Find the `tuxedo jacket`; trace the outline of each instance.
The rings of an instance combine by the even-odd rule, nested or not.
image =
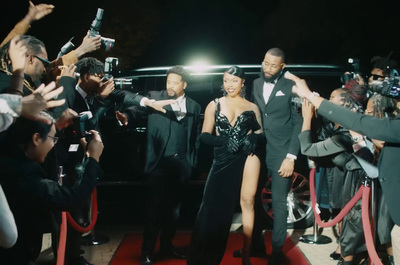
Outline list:
[[[263,120],[263,127],[267,142],[266,151],[267,160],[273,158],[277,158],[276,162],[280,164],[287,153],[298,155],[300,148],[298,136],[301,131],[302,121],[302,117],[294,108],[291,103],[292,96],[292,88],[294,84],[291,80],[286,79],[281,76],[277,81],[273,89],[268,102],[265,102],[263,94],[263,89],[264,81],[261,77],[253,81],[252,96],[252,101],[259,107]]]
[[[71,181],[74,182],[76,172],[75,167],[78,163],[81,163],[85,155],[85,151],[79,141],[82,136],[80,123],[78,119],[74,119],[74,124],[62,130],[57,132],[57,135],[60,139],[56,145],[55,148],[57,156],[57,164],[64,166],[64,171],[69,175],[73,175],[74,177],[71,176]],[[86,101],[74,87],[68,94],[66,98],[66,105],[79,114],[80,112],[89,111],[89,106]],[[92,118],[84,122],[84,130],[89,131],[93,129],[97,130],[99,117],[97,109],[100,103],[94,100],[90,110],[93,114]],[[74,151],[70,150],[72,144],[78,148]]]
[[[358,132],[371,138],[385,141],[385,144],[380,154],[378,163],[379,177],[379,181],[382,187],[383,193],[388,205],[390,215],[396,225],[400,225],[400,208],[398,203],[400,188],[400,165],[399,161],[400,153],[400,115],[396,116],[393,120],[387,119],[381,119],[371,116],[360,114],[336,105],[324,99],[318,110],[318,113],[333,121],[338,123],[347,128]]]
[[[175,118],[175,114],[172,110],[171,106],[167,105],[165,108],[167,113],[158,112],[148,108],[147,143],[145,172],[148,173],[155,169],[163,155],[170,137],[176,137],[170,132],[171,123]],[[186,159],[192,167],[195,167],[197,162],[197,151],[199,146],[200,126],[200,114],[201,108],[199,104],[190,98],[186,96],[186,105],[187,111],[186,115],[188,124],[187,129],[187,144]],[[149,91],[147,97],[156,100],[162,100],[169,99],[166,89],[161,91]],[[136,105],[139,105],[143,96],[139,95],[135,97]]]

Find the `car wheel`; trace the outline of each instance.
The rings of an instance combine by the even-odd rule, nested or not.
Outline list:
[[[287,198],[287,208],[288,212],[287,223],[288,228],[297,228],[301,229],[309,227],[313,225],[314,219],[312,208],[311,200],[310,196],[309,183],[308,179],[302,175],[298,173],[294,172],[292,179],[292,185]],[[273,222],[272,198],[271,183],[271,178],[269,178],[266,184],[261,193],[262,204],[267,214],[268,221],[271,226]]]

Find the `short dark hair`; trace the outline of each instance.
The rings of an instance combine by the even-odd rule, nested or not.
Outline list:
[[[227,73],[238,77],[242,79],[245,79],[245,75],[244,70],[237,66],[232,66],[230,67],[226,70],[225,69],[224,73]]]
[[[104,73],[104,64],[99,60],[95,58],[91,57],[86,57],[81,59],[76,63],[77,71],[81,76],[82,76],[86,74],[93,75],[103,75]]]
[[[267,51],[267,54],[270,54],[277,57],[281,57],[282,58],[282,62],[285,63],[286,61],[286,56],[283,50],[279,48],[275,47],[276,48],[272,48]]]
[[[184,82],[188,82],[190,77],[190,75],[186,69],[181,65],[176,65],[178,66],[174,66],[168,69],[167,74],[167,78],[169,74],[173,73],[178,75],[181,76],[182,81]]]
[[[377,68],[382,70],[384,75],[388,75],[390,74],[390,70],[396,67],[397,65],[397,63],[393,60],[390,59],[386,57],[376,56],[375,56],[371,59],[371,63],[373,68]]]
[[[38,121],[31,120],[24,117],[20,117],[16,119],[14,124],[10,126],[10,127],[6,132],[6,139],[10,145],[22,145],[26,147],[32,140],[32,136],[37,132],[44,141],[47,137],[47,135],[50,131],[53,124],[54,123],[48,124]],[[53,121],[53,118],[46,112],[42,111],[40,114]]]

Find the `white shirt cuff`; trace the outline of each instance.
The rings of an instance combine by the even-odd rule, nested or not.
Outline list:
[[[288,158],[290,158],[296,160],[297,158],[298,157],[292,154],[289,153],[285,156]]]
[[[150,100],[146,97],[143,97],[140,102],[140,106],[145,107],[144,103],[145,103],[146,100]]]

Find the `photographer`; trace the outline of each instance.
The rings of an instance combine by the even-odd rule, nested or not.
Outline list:
[[[32,36],[26,35],[21,35],[11,40],[5,45],[0,48],[0,60],[1,64],[0,71],[0,93],[10,93],[25,96],[32,94],[37,87],[41,84],[41,80],[46,71],[46,67],[48,64],[46,47],[43,42]],[[67,75],[71,72],[65,72],[58,82],[58,86],[63,86],[64,88],[63,92],[58,97],[58,99],[68,99],[71,95],[72,88],[75,86],[76,81],[71,75]],[[61,106],[51,109],[50,112],[53,118],[59,118],[66,109],[66,105],[61,105]],[[20,47],[26,47],[25,51],[21,53],[23,58],[17,60],[13,60],[13,49]],[[22,84],[20,86],[16,84]]]
[[[77,62],[76,69],[80,76],[76,86],[73,90],[73,96],[68,99],[67,104],[69,108],[78,113],[78,117],[74,121],[74,125],[68,127],[64,130],[59,132],[60,142],[56,145],[57,161],[59,166],[63,166],[63,170],[66,175],[64,179],[64,185],[71,187],[76,184],[78,177],[78,173],[76,168],[82,161],[85,155],[85,150],[79,146],[80,139],[83,138],[85,133],[98,127],[98,119],[101,114],[104,107],[98,100],[108,96],[114,89],[113,79],[104,82],[102,81],[104,74],[104,64],[97,59],[88,57]],[[82,234],[69,225],[68,232],[66,255],[66,262],[71,265],[80,264],[90,264],[81,256],[80,243]],[[89,220],[89,208],[90,202],[87,200],[80,203],[79,208],[70,211],[73,218],[81,225],[85,225]]]
[[[133,105],[136,95],[123,90],[115,90],[113,77],[105,78],[104,64],[100,61],[92,57],[87,57],[80,60],[76,65],[76,69],[79,74],[79,78],[76,86],[73,90],[73,96],[67,99],[67,106],[78,114],[74,121],[74,124],[59,132],[60,140],[56,146],[58,165],[64,167],[64,171],[67,177],[65,183],[70,186],[74,185],[77,177],[76,166],[81,162],[84,155],[84,150],[78,146],[79,140],[87,135],[87,131],[99,128],[99,120],[107,109],[115,106],[115,103]],[[83,235],[72,228],[67,230],[69,231],[69,237],[67,241],[67,248],[66,257],[70,265],[81,264],[90,264],[80,254],[80,238]],[[87,201],[81,205],[80,209],[70,213],[80,225],[85,225],[89,220],[89,202]]]
[[[391,232],[394,258],[396,264],[400,264],[400,209],[397,204],[398,194],[400,187],[399,175],[400,167],[398,160],[400,153],[400,114],[393,119],[386,118],[382,119],[375,117],[368,116],[357,113],[331,103],[324,99],[312,93],[307,85],[306,81],[288,72],[285,75],[285,77],[294,81],[296,85],[292,88],[296,94],[302,98],[308,99],[318,110],[319,114],[352,130],[356,131],[373,139],[382,140],[386,142],[380,154],[378,162],[379,177],[379,181],[382,187],[383,193],[387,201],[390,215],[395,225]]]
[[[47,67],[47,72],[52,74],[54,78],[60,73],[59,66],[64,65],[70,65],[76,63],[80,58],[86,54],[94,51],[99,49],[101,45],[101,36],[94,36],[89,39],[89,30],[86,35],[83,39],[81,45],[77,48],[66,54],[61,57],[51,61]],[[51,14],[55,6],[50,4],[39,4],[35,5],[29,0],[29,7],[28,12],[24,18],[15,25],[15,26],[2,42],[0,46],[1,47],[5,46],[10,40],[17,36],[26,34],[30,27],[32,23],[41,19],[49,14]]]
[[[372,69],[368,80],[368,84],[369,88],[371,88],[373,81],[377,80],[382,81],[386,78],[390,76],[390,69],[394,69],[397,66],[395,61],[393,60],[379,56],[375,56],[371,59]]]
[[[43,233],[42,228],[43,223],[48,217],[51,211],[55,209],[64,210],[69,210],[88,198],[101,174],[98,162],[103,149],[101,138],[97,132],[91,131],[95,137],[87,147],[87,159],[79,175],[79,179],[73,187],[61,186],[55,181],[46,179],[45,172],[40,165],[59,138],[55,137],[55,125],[27,119],[23,117],[17,120],[6,133],[1,142],[0,153],[0,181],[16,221],[18,232],[18,238],[16,243],[13,247],[8,249],[0,248],[0,264],[19,265],[32,264],[38,256],[40,252]],[[47,118],[52,119],[47,113],[41,113]]]

